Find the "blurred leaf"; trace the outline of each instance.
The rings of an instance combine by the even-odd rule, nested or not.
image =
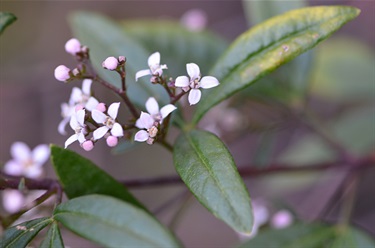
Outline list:
[[[7,27],[17,20],[17,17],[11,13],[5,12],[0,12],[0,35],[2,34]]]
[[[161,20],[136,20],[134,21],[124,21],[122,24],[126,33],[136,40],[138,40],[148,51],[150,54],[158,50],[161,54],[161,63],[169,65],[168,66],[167,74],[175,78],[178,76],[187,74],[186,69],[186,64],[192,62],[197,63],[200,67],[202,74],[207,74],[209,70],[227,47],[227,43],[222,38],[207,31],[194,32],[187,29],[175,21]]]
[[[64,248],[63,240],[62,239],[58,225],[56,222],[53,222],[45,238],[42,242],[40,246],[40,248]]]
[[[112,196],[132,204],[138,207],[145,209],[145,207],[121,184],[89,160],[70,150],[64,149],[54,145],[51,145],[51,156],[53,165],[56,173],[61,183],[68,198],[73,198],[85,195],[94,194],[100,194]]]
[[[374,51],[359,41],[352,38],[337,38],[328,41],[317,49],[316,64],[314,71],[312,88],[311,89],[312,93],[333,101],[339,102],[361,100],[370,100],[374,101],[375,97],[375,86],[374,82],[375,76],[375,60]]]
[[[179,175],[191,191],[202,204],[214,215],[225,222],[235,230],[242,233],[250,233],[253,225],[251,202],[246,188],[238,172],[232,157],[228,150],[219,138],[209,132],[193,130],[186,133],[182,133],[174,145],[174,164]]]
[[[155,219],[142,209],[135,207],[132,205],[111,197],[100,195],[90,195],[73,199],[58,206],[54,212],[54,218],[61,223],[67,228],[80,236],[95,242],[106,247],[180,247],[179,243],[172,234],[166,229]]]
[[[117,73],[103,69],[101,65],[104,60],[109,56],[113,56],[117,57],[121,55],[126,56],[127,61],[126,65],[127,77],[127,90],[130,100],[138,106],[143,106],[149,96],[153,96],[159,101],[166,103],[168,96],[164,89],[159,85],[154,85],[149,82],[149,79],[141,79],[135,83],[135,73],[140,70],[148,68],[147,59],[150,54],[140,45],[138,41],[134,40],[122,29],[120,25],[101,15],[88,12],[77,12],[70,16],[70,21],[71,27],[75,35],[82,43],[90,48],[90,54],[93,64],[100,76],[117,87],[121,87],[121,80]]]
[[[139,145],[141,144],[132,140],[125,140],[121,142],[120,142],[116,147],[112,149],[112,153],[118,155],[116,154],[120,154],[129,151],[133,149]]]
[[[6,229],[0,241],[0,247],[5,248],[13,248],[26,247],[29,242],[44,228],[50,224],[54,220],[50,218],[37,218],[39,219],[30,220]]]
[[[337,227],[314,223],[310,224],[298,223],[284,229],[269,229],[261,232],[254,238],[241,245],[240,248],[255,247],[280,248],[303,248],[342,247],[362,248],[369,247],[367,248],[374,247],[374,241],[369,238],[366,234],[353,227],[349,227],[343,232],[339,233]],[[348,243],[341,243],[344,238]],[[334,244],[339,244],[340,242],[342,246],[337,246]]]
[[[210,74],[218,78],[220,82],[219,86],[212,89],[207,93],[204,94],[193,118],[193,123],[197,123],[205,113],[212,107],[242,89],[250,85],[259,78],[263,76],[302,53],[310,49],[336,31],[344,24],[355,17],[359,14],[359,10],[353,7],[337,6],[328,6],[326,7],[314,7],[294,10],[268,20],[254,27],[240,36],[228,49],[215,65]]]

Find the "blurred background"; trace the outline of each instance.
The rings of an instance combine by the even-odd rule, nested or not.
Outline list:
[[[238,167],[254,165],[263,167],[275,163],[302,165],[329,160],[333,155],[320,140],[297,122],[284,106],[298,111],[306,104],[312,107],[345,145],[356,154],[374,153],[375,129],[375,61],[374,57],[375,33],[369,30],[375,25],[375,1],[309,1],[308,5],[349,5],[361,9],[361,16],[347,24],[329,39],[320,44],[305,56],[310,61],[304,70],[295,72],[293,85],[289,85],[288,79],[295,64],[288,64],[270,76],[239,94],[234,99],[214,108],[200,126],[214,132],[223,138],[233,155]],[[145,18],[156,20],[166,19],[180,21],[182,16],[191,9],[199,9],[205,13],[206,27],[229,43],[263,17],[256,15],[262,10],[254,4],[237,1],[38,1],[8,1],[0,0],[0,11],[13,12],[19,19],[0,36],[0,165],[4,164],[10,157],[9,148],[14,141],[23,141],[32,147],[42,143],[53,143],[62,146],[67,138],[58,134],[57,127],[61,120],[60,104],[67,101],[73,86],[81,87],[81,83],[65,84],[57,81],[53,75],[54,68],[62,63],[72,68],[76,62],[64,50],[64,43],[73,36],[67,20],[70,13],[77,10],[94,11],[119,21]],[[336,196],[337,190],[345,175],[330,171],[323,173],[282,175],[245,179],[252,199],[268,207],[270,212],[289,207],[299,218],[311,220],[320,216],[324,212],[324,219],[330,221],[336,220],[341,198]],[[157,217],[166,225],[172,224],[177,235],[187,247],[228,247],[240,242],[241,237],[220,221],[216,219],[194,199],[190,197],[183,184],[131,190],[150,210],[157,210]],[[128,152],[113,156],[112,151],[100,141],[92,152],[82,152],[78,144],[71,145],[71,149],[83,154],[118,179],[146,178],[176,174],[170,154],[158,145],[140,145]],[[370,169],[361,180],[353,217],[354,224],[375,235],[374,169]],[[65,245],[72,247],[97,247],[65,230],[63,234]],[[115,97],[99,86],[94,86],[94,93],[107,103],[114,101]],[[45,166],[48,177],[56,177],[49,163]],[[275,80],[285,79],[286,84],[275,84]],[[290,1],[278,1],[286,7]],[[161,208],[170,199],[177,199]],[[268,13],[285,11],[281,8]],[[180,209],[182,203],[189,207]]]

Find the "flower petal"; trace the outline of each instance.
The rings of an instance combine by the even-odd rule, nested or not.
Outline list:
[[[150,67],[155,66],[155,65],[159,65],[160,63],[160,53],[158,52],[157,52],[153,53],[153,54],[149,56],[148,61],[149,68]]]
[[[101,138],[108,132],[109,128],[107,126],[103,126],[97,129],[93,132],[93,136],[94,140],[97,140]]]
[[[79,123],[78,123],[76,115],[73,115],[70,119],[70,123],[69,121],[70,126],[74,131],[78,128],[80,127]]]
[[[59,123],[58,127],[58,131],[61,135],[65,135],[67,134],[65,128],[67,124],[70,120],[71,117],[67,117],[65,118]]]
[[[198,65],[194,63],[188,63],[190,64],[186,64],[186,67],[188,74],[192,80],[199,78],[200,78],[200,70]]]
[[[99,102],[96,98],[92,97],[90,97],[87,102],[85,106],[86,109],[90,111],[91,111],[96,108],[99,103]]]
[[[85,111],[86,110],[82,109],[78,111],[77,110],[76,115],[77,121],[81,127],[84,126],[85,112]]]
[[[50,155],[50,150],[48,146],[49,145],[41,144],[34,148],[34,149],[32,152],[32,157],[35,164],[40,165],[44,164],[48,159]]]
[[[118,115],[118,111],[120,104],[120,102],[115,102],[117,103],[113,103],[109,106],[108,110],[108,114],[111,118],[116,119],[117,115]]]
[[[107,115],[106,115],[100,111],[95,109],[91,112],[92,117],[95,121],[96,122],[99,124],[103,124],[106,120],[107,119]]]
[[[10,175],[17,176],[21,176],[23,173],[23,168],[24,170],[23,164],[14,160],[11,160],[7,162],[4,167],[4,172]]]
[[[149,114],[154,115],[158,114],[159,112],[159,106],[157,102],[154,97],[150,97],[146,102],[145,107],[146,105],[146,110],[147,110]]]
[[[41,177],[42,173],[43,175],[43,171],[42,167],[34,166],[30,166],[25,168],[25,173],[24,173],[26,177],[33,178],[35,179]]]
[[[86,140],[85,136],[83,132],[80,132],[78,135],[78,142],[81,144],[85,142]]]
[[[136,73],[135,79],[137,82],[139,78],[147,75],[151,75],[151,73],[150,69],[144,69],[146,70],[141,70]]]
[[[149,136],[148,132],[144,130],[142,130],[138,131],[135,135],[134,140],[139,142],[143,142],[147,140],[149,137]]]
[[[143,126],[143,123],[140,118],[138,119],[137,120],[135,124],[136,127],[140,129],[142,129],[147,128]]]
[[[206,76],[202,78],[200,82],[200,87],[205,88],[203,89],[207,89],[215,87],[219,85],[219,81],[214,77],[210,76]]]
[[[115,123],[112,128],[111,130],[111,134],[114,136],[118,137],[122,137],[123,135],[123,129],[121,125],[119,123]]]
[[[25,203],[25,199],[23,195],[20,191],[11,189],[7,189],[5,190],[4,190],[2,195],[3,197],[2,201],[4,209],[8,212],[11,213],[15,213],[22,209]]]
[[[160,112],[162,117],[162,119],[163,119],[169,115],[170,113],[176,109],[178,108],[174,106],[175,105],[169,104],[161,108]]]
[[[82,101],[82,90],[77,87],[74,87],[72,90],[70,97],[69,103],[74,104],[78,103]]]
[[[152,127],[154,124],[154,120],[148,113],[142,112],[141,113],[140,120],[142,124],[141,124],[144,128],[148,129]]]
[[[167,65],[165,64],[159,66],[161,67],[159,68],[164,69],[168,69]]]
[[[198,103],[201,97],[201,91],[198,89],[191,89],[191,91],[189,93],[188,100],[190,104],[190,105],[194,105],[194,104]]]
[[[11,154],[14,159],[19,162],[21,162],[29,160],[31,157],[31,151],[30,149],[25,143],[21,142],[16,142],[12,144],[11,149]]]
[[[175,82],[175,86],[178,87],[185,87],[189,86],[190,82],[188,77],[186,76],[180,76],[176,78]]]
[[[92,80],[90,79],[84,79],[82,85],[82,91],[85,95],[90,96],[91,94],[91,88]]]
[[[65,148],[67,148],[67,147],[78,139],[78,135],[76,134],[74,134],[68,138],[65,142]]]

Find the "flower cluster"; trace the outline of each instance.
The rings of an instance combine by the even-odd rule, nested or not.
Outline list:
[[[66,51],[76,57],[79,63],[76,69],[72,70],[62,65],[58,66],[55,70],[55,76],[57,80],[66,82],[75,79],[83,79],[82,88],[74,87],[71,94],[68,102],[61,105],[61,114],[63,118],[59,125],[58,130],[60,134],[66,134],[65,128],[68,123],[74,132],[65,142],[65,148],[76,141],[87,151],[92,150],[96,142],[101,138],[105,138],[108,146],[113,147],[117,145],[120,137],[129,138],[133,136],[135,141],[152,144],[160,138],[163,139],[168,125],[169,125],[169,115],[178,108],[173,104],[178,101],[183,95],[188,94],[188,100],[191,105],[197,104],[201,98],[201,92],[200,88],[207,89],[219,85],[218,81],[215,77],[209,76],[201,77],[199,66],[193,63],[186,64],[187,73],[190,77],[184,76],[178,76],[174,82],[172,78],[168,80],[163,75],[163,70],[168,69],[167,65],[160,62],[160,53],[156,52],[150,55],[148,59],[148,69],[138,71],[135,76],[135,81],[144,76],[151,75],[150,83],[159,84],[165,88],[170,97],[170,103],[159,109],[159,105],[157,101],[154,97],[150,97],[145,104],[146,112],[141,111],[140,114],[128,99],[126,89],[126,75],[125,66],[126,58],[123,56],[115,57],[111,56],[105,59],[102,63],[103,68],[120,74],[122,82],[122,89],[117,89],[95,75],[87,74],[86,68],[90,66],[87,62],[89,57],[88,48],[82,46],[78,40],[73,38],[66,43],[65,48]],[[119,95],[130,110],[134,118],[126,124],[121,124],[117,119],[120,102],[112,103],[107,109],[105,104],[100,102],[92,95],[91,86],[94,79]],[[176,92],[178,87],[183,89],[180,93]],[[135,133],[131,130],[135,128],[139,129]],[[164,124],[162,121],[166,119],[168,119]]]

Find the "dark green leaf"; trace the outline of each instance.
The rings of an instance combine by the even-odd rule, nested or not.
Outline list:
[[[169,65],[166,74],[175,78],[181,75],[186,75],[186,64],[193,62],[199,64],[202,73],[207,74],[209,70],[222,53],[226,48],[227,44],[222,38],[207,31],[194,32],[188,30],[177,22],[166,20],[137,20],[133,21],[124,21],[123,23],[124,31],[132,37],[137,40],[146,48],[147,48],[150,54],[156,51],[161,52],[161,63]]]
[[[4,12],[0,12],[0,34],[2,34],[5,29],[10,25],[17,20],[16,16],[15,16],[11,13]]]
[[[0,244],[0,248],[13,248],[26,247],[29,242],[44,228],[54,220],[50,218],[40,218],[38,219],[30,220],[6,229],[1,239]]]
[[[207,91],[208,93],[203,94],[202,99],[193,118],[193,123],[197,123],[205,113],[212,107],[242,89],[250,85],[258,79],[311,48],[320,42],[325,39],[344,24],[358,15],[360,11],[354,7],[336,6],[330,6],[326,7],[313,7],[294,10],[273,18],[256,26],[243,34],[233,43],[215,65],[210,74],[218,78],[220,82],[219,86]]]
[[[330,247],[331,248],[340,248],[344,247],[357,248],[374,248],[375,246],[375,242],[370,236],[363,232],[358,229],[356,229],[352,227],[348,227],[341,230],[339,228],[337,236]]]
[[[251,202],[245,186],[238,172],[232,157],[228,150],[218,137],[208,132],[195,130],[186,133],[182,133],[175,143],[174,150],[174,164],[179,175],[191,191],[202,204],[212,213],[218,218],[224,221],[236,231],[244,233],[250,233],[253,225]]]
[[[54,212],[54,218],[70,230],[83,237],[106,247],[180,247],[179,243],[172,234],[166,229],[155,219],[145,211],[132,205],[108,196],[98,195],[90,195],[73,199],[58,206]]]
[[[82,44],[87,45],[90,49],[90,55],[97,72],[106,80],[117,87],[121,86],[120,76],[117,73],[102,69],[101,63],[108,57],[113,56],[117,57],[123,54],[127,59],[126,67],[127,73],[127,88],[128,95],[132,102],[143,107],[148,97],[152,96],[165,104],[168,96],[164,89],[159,85],[152,85],[148,79],[141,79],[135,83],[135,73],[140,70],[148,68],[147,61],[149,54],[138,42],[132,39],[123,31],[122,27],[109,19],[98,14],[87,12],[77,12],[71,16],[70,21],[73,31]]]
[[[58,225],[56,222],[53,222],[52,225],[49,230],[46,237],[45,238],[42,242],[40,246],[40,248],[64,248],[63,240],[62,239]]]
[[[112,196],[130,203],[138,207],[145,208],[125,187],[89,160],[70,150],[65,149],[52,145],[51,148],[51,157],[54,168],[68,198],[73,198],[90,194],[100,194]]]

